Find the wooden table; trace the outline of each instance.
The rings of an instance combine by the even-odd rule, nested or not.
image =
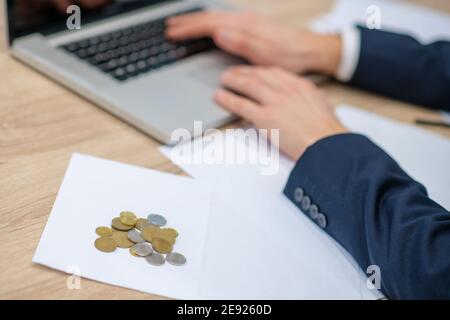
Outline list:
[[[4,50],[0,54],[0,241],[1,248],[0,271],[0,298],[19,299],[151,299],[159,297],[83,279],[81,290],[68,290],[66,286],[67,275],[32,263],[32,257],[42,233],[64,175],[69,159],[74,151],[178,174],[183,173],[157,151],[159,144],[149,137],[68,90],[9,57]],[[418,107],[347,87],[333,82],[322,85],[333,104],[344,103],[355,105],[404,122],[410,122],[419,117],[438,119],[438,114]],[[263,0],[234,0],[245,6],[270,14],[275,17],[296,25],[304,25],[309,19],[330,9],[332,0],[287,0],[283,1]],[[415,1],[450,13],[450,6],[446,0],[425,1]],[[438,133],[450,137],[450,129],[432,129]]]

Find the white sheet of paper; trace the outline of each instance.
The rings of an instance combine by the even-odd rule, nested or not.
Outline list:
[[[229,188],[220,187],[220,191],[214,193],[206,247],[201,292],[203,296],[219,299],[372,299],[380,296],[377,292],[366,290],[366,277],[361,276],[352,258],[329,237],[309,221],[307,217],[299,213],[297,208],[281,195],[254,194],[249,196],[240,190],[229,186]]]
[[[124,164],[83,155],[74,154],[71,160],[55,203],[33,259],[34,262],[65,272],[80,272],[83,277],[115,285],[170,297],[184,299],[194,299],[199,297],[199,284],[211,197],[209,191],[198,181]],[[112,253],[103,253],[96,250],[93,244],[96,238],[95,229],[99,226],[109,226],[112,219],[124,210],[130,210],[143,217],[153,212],[160,213],[167,218],[169,226],[176,228],[180,234],[175,245],[175,250],[184,254],[188,261],[185,266],[177,267],[168,264],[158,267],[150,265],[143,259],[132,257],[127,249],[118,249]]]
[[[359,24],[365,26],[370,15],[367,11],[374,6],[380,9],[381,27],[384,30],[400,33],[409,34],[424,43],[428,43],[439,40],[450,40],[450,15],[425,7],[408,3],[404,1],[382,0],[337,0],[333,9],[331,12],[313,21],[309,26],[314,30],[319,32],[330,33],[339,32],[352,25]]]

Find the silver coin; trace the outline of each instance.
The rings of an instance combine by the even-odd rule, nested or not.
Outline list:
[[[127,234],[128,239],[134,243],[141,243],[146,241],[141,237],[141,236],[139,232],[133,229],[133,230],[128,231]]]
[[[134,251],[137,255],[142,257],[146,257],[153,254],[153,250],[151,245],[147,243],[138,243],[133,246]]]
[[[166,225],[167,221],[163,216],[156,214],[149,214],[148,217],[149,222],[157,226],[161,226],[159,227]]]
[[[159,254],[160,253],[152,252],[154,253],[149,256],[148,256],[145,258],[148,263],[155,266],[160,266],[164,264],[165,263],[165,259],[163,255]]]
[[[185,256],[179,253],[174,253],[176,252],[167,254],[166,259],[167,262],[175,266],[181,266],[185,264],[186,264],[186,260]]]

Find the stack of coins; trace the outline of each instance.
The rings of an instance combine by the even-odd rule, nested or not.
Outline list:
[[[99,251],[106,252],[113,252],[118,248],[128,249],[130,254],[134,257],[144,258],[150,264],[156,266],[160,266],[167,262],[175,266],[183,266],[186,262],[186,257],[180,253],[172,251],[179,233],[175,229],[166,227],[167,221],[164,217],[158,214],[151,214],[146,218],[138,218],[133,212],[127,211],[122,211],[119,216],[112,219],[111,223],[111,227],[100,226],[95,231],[99,238],[96,239],[94,245]]]

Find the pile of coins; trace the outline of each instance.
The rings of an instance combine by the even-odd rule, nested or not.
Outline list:
[[[181,254],[173,251],[173,247],[179,234],[175,229],[164,227],[168,222],[163,216],[156,214],[151,214],[146,218],[137,218],[133,212],[127,211],[122,211],[119,217],[112,218],[111,227],[100,226],[95,231],[99,238],[96,239],[94,245],[99,251],[106,252],[113,252],[118,248],[129,249],[130,254],[135,257],[142,257],[150,264],[156,266],[160,266],[167,262],[175,266],[180,266],[186,264],[186,258]]]

